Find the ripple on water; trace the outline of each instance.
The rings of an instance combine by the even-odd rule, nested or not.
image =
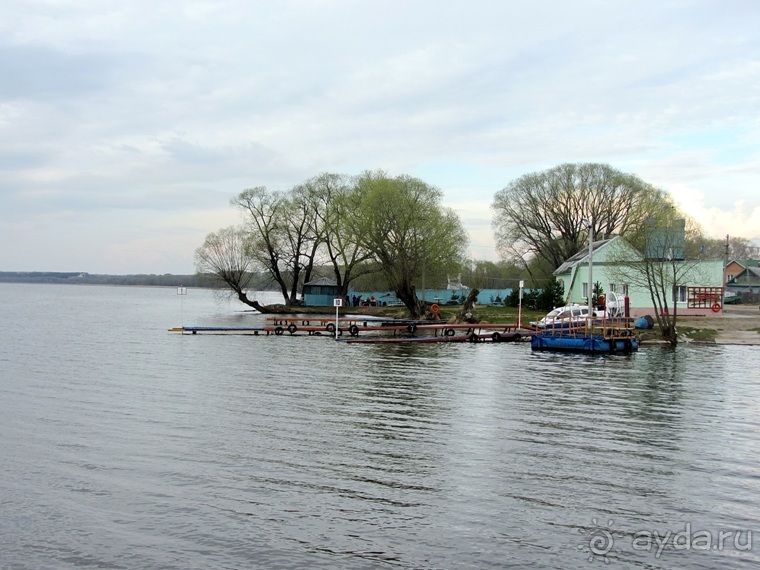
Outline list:
[[[2,285],[6,322],[23,323],[0,332],[0,406],[3,531],[0,541],[0,562],[12,567],[354,567],[585,567],[584,535],[612,519],[621,552],[610,552],[615,564],[630,567],[741,567],[759,562],[752,552],[664,552],[660,558],[632,550],[630,538],[640,530],[679,531],[687,524],[712,531],[757,527],[759,459],[756,378],[746,372],[760,364],[757,348],[737,347],[648,348],[624,357],[596,357],[532,353],[525,344],[370,345],[353,347],[324,337],[175,336],[165,331],[180,318],[174,290],[58,287],[8,287]],[[198,324],[237,325],[261,322],[261,316],[245,315],[191,294],[181,310]]]

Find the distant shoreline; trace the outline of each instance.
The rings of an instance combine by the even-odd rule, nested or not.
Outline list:
[[[161,274],[130,274],[124,275],[102,274],[94,274],[83,272],[16,272],[0,271],[0,283],[49,284],[113,285],[134,286],[184,287],[201,288],[213,288],[211,279],[207,276],[195,274],[189,275]],[[267,286],[262,286],[258,290],[267,290]]]

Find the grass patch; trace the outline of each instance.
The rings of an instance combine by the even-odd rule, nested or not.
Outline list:
[[[717,335],[717,330],[711,329],[693,327],[683,326],[678,326],[677,328],[679,336],[683,336],[693,341],[706,342],[714,342]]]

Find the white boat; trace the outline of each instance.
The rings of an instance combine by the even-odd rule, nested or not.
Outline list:
[[[588,306],[583,306],[578,303],[556,308],[551,311],[543,318],[529,323],[533,327],[541,329],[548,328],[561,328],[585,325],[588,314]]]
[[[543,318],[529,323],[533,327],[541,329],[550,328],[562,328],[580,326],[585,326],[589,314],[588,309],[588,305],[582,305],[578,303],[574,303],[566,306],[556,308],[551,311]],[[597,318],[607,318],[620,317],[624,316],[625,311],[624,304],[624,299],[611,292],[604,297],[604,309],[600,310],[595,310],[593,316]]]

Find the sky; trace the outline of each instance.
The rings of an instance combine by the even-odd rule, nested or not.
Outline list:
[[[183,0],[4,0],[0,35],[0,271],[79,271],[93,273],[195,273],[194,253],[209,232],[244,222],[229,200],[250,186],[284,191],[322,172],[358,174],[367,169],[416,176],[444,191],[444,203],[458,213],[470,236],[470,253],[476,259],[498,260],[491,225],[493,195],[518,177],[569,162],[601,162],[666,190],[713,237],[740,236],[760,241],[760,4],[755,0],[537,0],[531,3],[508,0]]]

